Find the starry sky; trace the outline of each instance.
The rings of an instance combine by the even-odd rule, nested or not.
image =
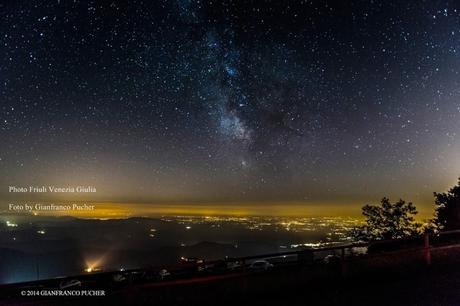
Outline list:
[[[99,189],[95,198],[108,201],[206,203],[296,203],[300,205],[362,205],[385,196],[405,198],[427,208],[433,201],[432,192],[444,190],[455,182],[460,172],[460,3],[453,1],[195,1],[82,1],[76,0],[34,1],[0,1],[0,195],[6,200],[9,185],[93,185]]]

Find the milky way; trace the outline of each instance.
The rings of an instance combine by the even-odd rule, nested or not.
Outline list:
[[[94,184],[100,190],[99,197],[106,200],[219,202],[224,201],[298,201],[306,203],[361,203],[384,196],[404,197],[424,205],[430,203],[432,192],[448,186],[460,173],[460,75],[460,6],[454,1],[215,1],[85,1],[17,1],[0,4],[0,100],[0,169],[2,186],[32,184]]]

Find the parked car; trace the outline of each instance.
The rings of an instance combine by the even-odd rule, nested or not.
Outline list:
[[[341,257],[337,256],[338,255],[334,255],[330,254],[332,255],[326,255],[328,256],[324,257],[323,262],[327,264],[337,264],[341,261]]]
[[[127,278],[121,273],[117,273],[113,275],[112,278],[114,282],[119,283],[127,280]]]
[[[251,263],[251,265],[249,267],[250,270],[255,272],[266,271],[267,271],[273,268],[273,264],[265,260],[258,260]]]
[[[164,269],[162,269],[158,272],[158,276],[160,280],[163,280],[171,275],[171,274],[168,270]]]
[[[231,262],[227,262],[227,269],[231,271],[233,271],[238,270],[243,268],[242,262],[238,261],[229,261]]]
[[[60,283],[59,288],[62,289],[66,289],[70,288],[81,287],[82,282],[76,279],[72,279],[70,280],[65,280]]]
[[[213,273],[222,273],[227,271],[227,264],[224,260],[221,260],[217,261],[209,263],[204,262],[204,263],[198,266],[198,272]]]

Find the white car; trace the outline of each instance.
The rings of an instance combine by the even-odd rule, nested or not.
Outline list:
[[[69,288],[80,287],[82,283],[78,280],[74,279],[72,280],[70,280],[62,281],[59,286],[61,290],[62,289],[66,289]]]
[[[165,269],[163,269],[159,271],[158,275],[161,280],[162,280],[170,276],[171,275],[169,271]]]
[[[126,277],[120,273],[116,273],[118,274],[114,274],[112,277],[113,281],[116,282],[122,282],[126,280]]]
[[[243,266],[241,262],[237,261],[233,262],[228,262],[227,265],[227,269],[231,271],[237,270],[243,268]]]
[[[250,270],[255,271],[267,271],[273,268],[273,264],[265,260],[258,260],[251,263],[251,265],[249,267]]]

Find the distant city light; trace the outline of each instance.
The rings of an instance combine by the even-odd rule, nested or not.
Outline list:
[[[88,273],[101,272],[102,270],[101,268],[97,267],[88,267],[85,269],[83,270]]]
[[[37,233],[43,235],[46,233],[45,230],[38,230]]]
[[[17,227],[18,225],[19,224],[13,223],[7,220],[6,223],[7,227]]]
[[[85,260],[85,264],[86,268],[84,270],[85,272],[90,273],[98,272],[102,271],[102,265],[103,267],[105,260],[105,256],[106,258],[107,254],[105,254],[96,259],[94,258]]]
[[[190,230],[191,228],[191,226],[186,226],[186,228],[185,226],[186,230]]]
[[[295,244],[291,244],[290,247],[293,248],[303,247],[314,248],[318,248],[323,247],[329,244],[321,242],[320,242],[316,243],[311,243]],[[331,244],[333,243],[328,243]]]

